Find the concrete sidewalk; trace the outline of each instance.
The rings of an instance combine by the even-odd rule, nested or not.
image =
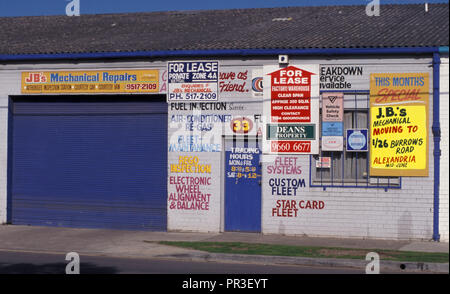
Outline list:
[[[217,241],[296,245],[370,249],[374,251],[378,249],[384,249],[425,252],[449,252],[449,244],[445,243],[421,241],[404,241],[382,240],[326,238],[295,236],[266,235],[250,233],[198,233],[127,231],[98,229],[86,229],[0,225],[0,250],[40,252],[65,254],[72,251],[80,254],[121,257],[148,258],[177,258],[192,260],[231,262],[252,262],[270,264],[287,264],[354,267],[365,267],[366,261],[336,259],[258,256],[230,254],[216,254],[156,244],[157,241],[205,241],[212,242]],[[419,271],[448,272],[448,262],[436,268],[436,264],[409,263],[404,265],[408,270]],[[398,269],[399,263],[382,261],[382,268]]]

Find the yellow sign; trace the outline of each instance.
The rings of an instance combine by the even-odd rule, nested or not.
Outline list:
[[[370,83],[370,129],[371,133],[370,144],[370,175],[375,176],[428,176],[428,115],[429,87],[429,73],[383,73],[381,74],[371,74]]]
[[[107,71],[72,71],[68,72],[64,71],[48,72],[22,72],[22,85],[21,89],[23,94],[58,93],[159,93],[159,70],[123,70],[111,71]]]

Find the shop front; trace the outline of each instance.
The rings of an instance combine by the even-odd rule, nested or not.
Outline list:
[[[271,58],[170,60],[151,63],[122,63],[120,68],[92,63],[76,65],[32,65],[21,71],[12,71],[1,78],[9,84],[7,99],[8,143],[8,173],[7,222],[14,224],[165,231],[212,232],[252,232],[268,234],[401,239],[426,239],[433,235],[434,175],[432,138],[433,108],[433,71],[428,57],[412,58],[405,56],[386,58],[368,56],[351,59],[308,59],[292,57],[288,65]]]

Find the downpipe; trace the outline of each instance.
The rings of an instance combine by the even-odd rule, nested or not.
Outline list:
[[[441,154],[440,145],[441,134],[440,125],[440,109],[440,63],[440,54],[436,51],[433,55],[433,121],[432,128],[434,147],[433,153],[434,159],[434,193],[433,216],[433,241],[440,242],[439,225],[439,198],[440,176],[440,158]]]

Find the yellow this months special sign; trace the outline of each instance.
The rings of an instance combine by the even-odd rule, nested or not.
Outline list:
[[[154,69],[152,70],[136,70],[92,71],[66,71],[44,72],[22,72],[22,78],[21,89],[22,93],[27,94],[54,93],[157,93],[159,90],[159,71]]]
[[[370,130],[371,134],[370,143],[370,175],[377,176],[428,176],[428,115],[429,87],[429,73],[376,73],[370,75]]]

